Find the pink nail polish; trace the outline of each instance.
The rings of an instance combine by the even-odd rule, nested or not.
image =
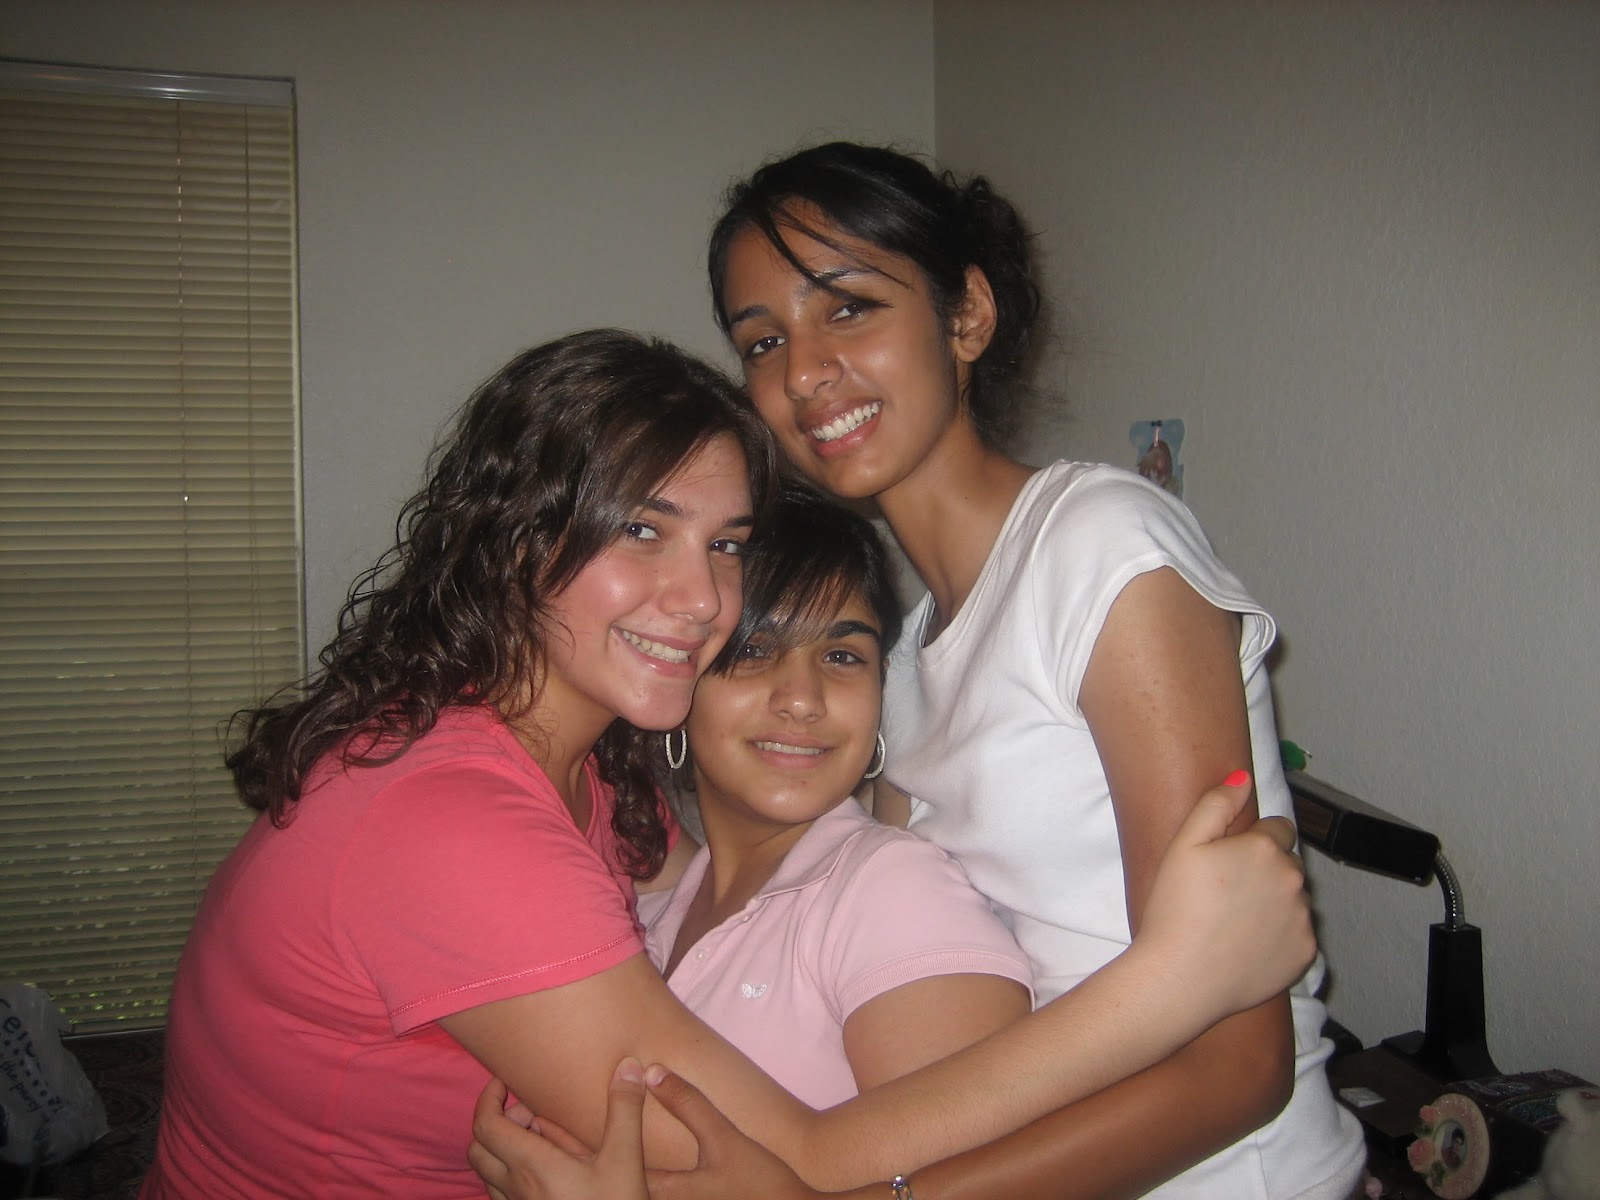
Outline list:
[[[1229,774],[1223,782],[1225,787],[1243,787],[1249,784],[1251,776],[1248,771],[1240,769]]]

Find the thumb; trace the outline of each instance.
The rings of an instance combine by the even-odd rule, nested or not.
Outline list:
[[[1251,777],[1243,770],[1232,773],[1222,785],[1208,790],[1192,809],[1174,837],[1174,845],[1197,846],[1216,841],[1225,835],[1230,825],[1243,809],[1251,794]]]
[[[700,1147],[699,1159],[703,1165],[719,1140],[737,1132],[731,1122],[695,1086],[664,1067],[657,1065],[650,1068],[646,1075],[651,1093],[671,1115],[683,1124],[695,1137]]]
[[[1295,825],[1286,817],[1273,816],[1259,819],[1253,827],[1255,831],[1271,839],[1282,851],[1289,852],[1294,851],[1298,842],[1298,835]]]
[[[481,1092],[474,1109],[474,1134],[481,1137],[483,1130],[492,1124],[495,1119],[502,1115],[508,1099],[508,1088],[499,1078],[492,1077]]]
[[[643,1069],[638,1059],[627,1057],[616,1068],[609,1086],[606,1120],[598,1159],[621,1166],[630,1166],[641,1175],[643,1170],[642,1111],[646,1094]]]

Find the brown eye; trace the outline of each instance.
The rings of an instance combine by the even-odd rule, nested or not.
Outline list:
[[[775,334],[755,340],[743,353],[741,357],[747,362],[763,356],[782,344],[782,339]]]

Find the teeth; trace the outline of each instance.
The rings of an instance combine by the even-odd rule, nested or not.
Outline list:
[[[875,401],[844,414],[828,424],[812,430],[810,435],[819,442],[831,442],[848,434],[876,415],[881,409],[881,402]]]
[[[759,749],[779,753],[817,756],[823,754],[825,749],[818,747],[800,747],[773,741],[757,741],[753,744]]]
[[[669,663],[680,664],[687,662],[690,656],[690,651],[676,648],[643,638],[627,630],[618,630],[623,639],[646,655]]]

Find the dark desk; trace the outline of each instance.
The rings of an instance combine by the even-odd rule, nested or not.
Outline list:
[[[1413,1138],[1421,1107],[1433,1101],[1443,1091],[1443,1083],[1414,1069],[1382,1048],[1378,1047],[1338,1056],[1328,1062],[1328,1076],[1336,1095],[1357,1088],[1382,1097],[1378,1102],[1352,1108],[1362,1121],[1369,1147],[1369,1170],[1384,1185],[1383,1200],[1438,1200],[1419,1175],[1409,1167],[1405,1151]]]

